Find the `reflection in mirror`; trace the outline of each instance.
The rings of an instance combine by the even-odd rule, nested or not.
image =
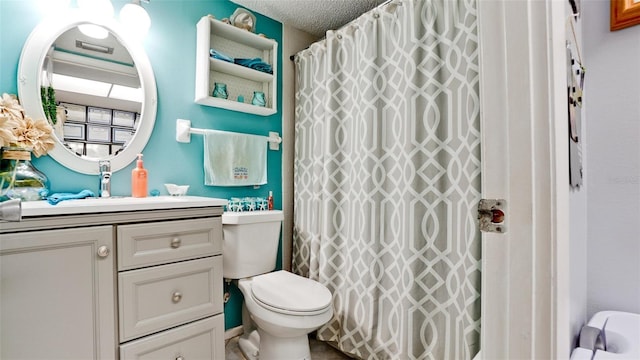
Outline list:
[[[77,155],[99,160],[116,155],[125,148],[135,133],[142,107],[143,96],[140,79],[134,61],[125,47],[109,31],[107,38],[97,39],[86,35],[77,27],[73,27],[62,34],[55,40],[48,51],[43,64],[41,83],[41,92],[43,111],[51,123],[60,142]]]
[[[122,25],[112,18],[91,15],[78,9],[68,9],[65,13],[46,18],[34,29],[25,42],[18,67],[18,92],[26,114],[34,118],[50,118],[57,135],[57,145],[49,152],[50,156],[65,167],[84,174],[99,174],[99,159],[110,160],[113,172],[118,171],[128,166],[145,147],[152,133],[157,109],[157,93],[155,79],[150,61],[141,43],[133,38]],[[93,25],[103,28],[109,34],[102,40],[83,35],[77,28],[85,25]]]

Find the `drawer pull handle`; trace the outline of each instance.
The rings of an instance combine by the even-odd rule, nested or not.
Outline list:
[[[104,245],[97,248],[97,255],[101,258],[105,258],[109,255],[110,251],[108,247]]]
[[[182,298],[182,294],[181,293],[176,291],[172,295],[172,299],[173,303],[177,303],[181,301]]]
[[[181,239],[178,237],[176,237],[171,240],[171,247],[175,249],[179,248],[181,245]]]

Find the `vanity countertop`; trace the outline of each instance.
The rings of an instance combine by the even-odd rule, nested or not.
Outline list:
[[[130,197],[96,198],[92,198],[62,201],[56,205],[52,205],[45,201],[34,201],[22,202],[22,217],[28,217],[59,215],[99,213],[161,209],[173,209],[217,206],[221,207],[227,205],[227,199],[193,196],[159,196],[155,197],[136,198]]]

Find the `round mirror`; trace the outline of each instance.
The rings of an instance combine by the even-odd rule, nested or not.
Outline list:
[[[145,146],[152,132],[156,117],[157,95],[155,80],[149,60],[140,43],[128,35],[115,20],[90,16],[79,10],[70,10],[68,14],[45,20],[36,27],[26,41],[20,59],[18,71],[18,89],[20,100],[27,114],[34,118],[46,118],[53,124],[57,140],[56,147],[48,154],[67,168],[86,174],[99,174],[99,160],[109,160],[113,171],[118,171],[132,162]],[[94,37],[86,35],[82,28],[91,26],[104,34]]]

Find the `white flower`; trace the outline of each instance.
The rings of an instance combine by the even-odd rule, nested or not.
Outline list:
[[[13,132],[13,129],[16,125],[12,118],[3,114],[0,114],[0,147],[6,146],[10,146],[11,143],[15,142],[16,138]]]
[[[35,120],[25,115],[24,110],[15,97],[11,95],[4,93],[0,99],[0,147],[5,146],[14,146],[26,148],[32,150],[33,154],[37,157],[45,154],[54,147],[55,142],[52,136],[53,130],[50,124],[44,119]]]
[[[7,116],[13,119],[20,119],[24,117],[24,112],[22,107],[19,103],[15,96],[4,93],[0,99],[0,114]]]

